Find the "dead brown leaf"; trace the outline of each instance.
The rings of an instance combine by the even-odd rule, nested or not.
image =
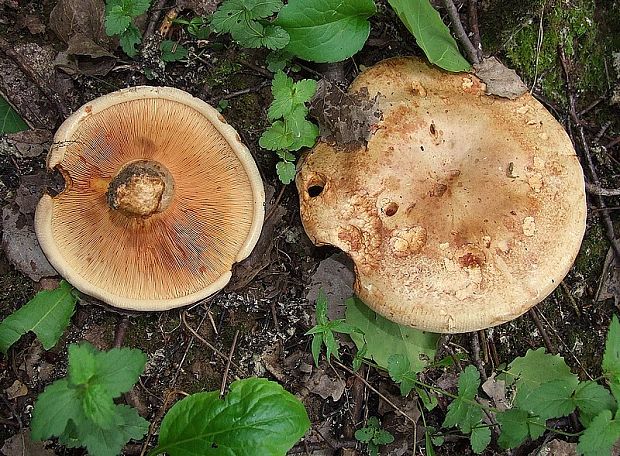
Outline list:
[[[530,456],[577,456],[576,443],[570,443],[557,439],[555,439],[545,443],[539,448],[530,453]]]
[[[340,253],[331,256],[321,262],[312,276],[306,297],[309,302],[314,303],[320,290],[324,292],[329,302],[328,311],[328,315],[331,320],[344,318],[345,307],[344,304],[345,300],[353,296],[353,285],[355,277],[352,268],[351,262],[345,254]]]
[[[28,390],[27,386],[20,381],[16,379],[11,386],[5,389],[6,394],[8,399],[11,400],[17,398],[22,397],[28,394]]]
[[[342,396],[346,387],[346,383],[343,379],[332,377],[323,371],[321,370],[315,370],[314,374],[303,384],[308,390],[324,399],[330,398],[335,402],[339,400]]]
[[[32,158],[37,157],[48,151],[52,141],[52,134],[49,130],[39,129],[33,129],[7,135],[7,139],[10,144],[14,145],[20,157],[25,157]]]
[[[33,442],[30,436],[30,429],[26,429],[6,440],[0,451],[4,456],[54,456],[54,451],[45,448],[45,442]]]
[[[481,63],[474,65],[475,73],[486,85],[486,93],[490,95],[494,95],[506,98],[513,99],[517,98],[523,94],[528,90],[526,85],[522,81],[515,71],[506,67],[495,57],[491,57],[483,60]]]
[[[602,301],[613,298],[616,308],[619,308],[620,302],[620,268],[612,247],[610,247],[607,253],[604,264],[600,282],[596,297],[596,301]]]

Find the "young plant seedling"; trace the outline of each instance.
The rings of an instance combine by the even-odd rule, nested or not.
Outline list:
[[[355,438],[362,443],[366,443],[368,447],[368,451],[371,456],[378,456],[378,452],[379,446],[389,444],[394,441],[393,435],[388,431],[381,429],[381,423],[377,417],[370,417],[367,422],[366,426],[357,430],[355,433]]]
[[[133,22],[135,18],[143,14],[149,9],[151,0],[106,0],[105,13],[105,31],[108,36],[118,36],[121,47],[126,54],[130,57],[134,57],[137,53],[135,46],[141,43],[142,37],[140,32]]]

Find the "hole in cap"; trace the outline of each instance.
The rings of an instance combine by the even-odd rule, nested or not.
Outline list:
[[[398,204],[395,202],[390,202],[384,206],[383,211],[386,216],[390,217],[396,214],[399,208]]]
[[[326,180],[325,176],[321,175],[322,174],[314,173],[308,180],[306,184],[306,189],[309,197],[314,198],[319,196],[323,191],[326,185]]]

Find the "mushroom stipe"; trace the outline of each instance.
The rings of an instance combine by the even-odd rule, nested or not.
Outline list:
[[[355,292],[375,311],[396,322],[432,332],[454,333],[478,330],[514,319],[548,296],[566,275],[578,252],[585,229],[586,207],[583,173],[568,135],[548,111],[528,93],[514,100],[485,95],[485,85],[473,74],[447,74],[414,57],[388,59],[362,72],[350,87],[349,92],[367,91],[370,98],[377,96],[382,118],[373,128],[368,143],[352,152],[321,141],[303,159],[296,179],[304,228],[315,245],[336,245],[352,257],[356,271]]]
[[[232,265],[248,256],[258,240],[264,219],[264,193],[262,180],[252,156],[235,131],[214,108],[185,92],[173,88],[144,86],[125,89],[103,96],[83,106],[66,120],[56,134],[47,161],[48,169],[61,172],[66,186],[57,196],[44,195],[38,205],[35,217],[35,230],[43,251],[57,271],[79,290],[116,307],[134,310],[164,310],[191,304],[222,289],[230,279]]]

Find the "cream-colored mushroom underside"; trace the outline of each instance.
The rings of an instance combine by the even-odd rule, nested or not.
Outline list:
[[[365,72],[352,84],[351,91],[367,86],[371,95],[379,93],[383,118],[366,147],[349,153],[321,143],[305,158],[297,182],[301,197],[301,213],[306,230],[315,243],[336,245],[351,255],[357,270],[356,291],[365,302],[384,316],[400,323],[435,332],[464,332],[492,326],[513,319],[547,296],[559,284],[574,260],[584,232],[586,211],[583,175],[568,136],[551,115],[528,94],[514,101],[484,95],[484,86],[474,76],[446,74],[414,59],[394,59],[383,62]],[[311,196],[316,185],[324,189],[318,196]]]

